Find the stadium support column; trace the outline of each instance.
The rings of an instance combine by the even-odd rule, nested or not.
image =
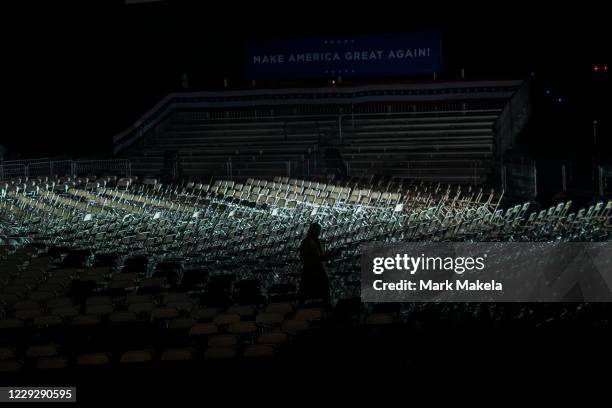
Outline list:
[[[566,165],[564,164],[562,164],[562,190],[565,194],[567,191],[567,182],[566,169]]]
[[[233,177],[233,172],[231,156],[230,158],[229,156],[226,162],[227,175],[229,179],[232,179]]]
[[[4,180],[4,154],[6,150],[3,146],[0,146],[0,182],[3,182]]]
[[[534,185],[533,186],[534,190],[533,195],[535,197],[537,197],[538,193],[537,180],[537,168],[536,161],[534,160],[532,169],[533,173],[533,181]]]

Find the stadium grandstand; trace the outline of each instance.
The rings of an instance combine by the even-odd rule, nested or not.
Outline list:
[[[139,125],[115,137],[115,153],[131,159],[133,174],[155,176],[161,174],[167,154],[176,153],[183,176],[224,175],[231,177],[284,176],[325,176],[329,173],[356,177],[372,175],[458,184],[475,185],[499,183],[499,164],[505,150],[513,143],[529,116],[529,102],[527,84],[520,81],[483,81],[473,82],[323,88],[187,93],[171,94],[139,121]],[[492,179],[496,168],[498,176]]]
[[[253,398],[272,398],[280,387],[276,377],[297,382],[300,393],[314,390],[311,382],[300,382],[295,375],[313,370],[315,379],[338,386],[334,375],[391,371],[431,378],[441,373],[494,374],[512,370],[552,372],[610,363],[610,331],[612,212],[609,124],[599,90],[608,81],[606,61],[596,62],[568,95],[544,73],[532,71],[530,56],[508,72],[488,64],[485,75],[467,76],[462,61],[463,53],[488,51],[488,42],[460,46],[448,35],[466,31],[441,24],[389,33],[344,34],[352,30],[316,29],[271,36],[246,27],[234,32],[230,22],[264,19],[265,12],[220,5],[197,7],[176,1],[130,1],[100,9],[123,16],[117,32],[108,33],[107,24],[91,20],[90,39],[104,26],[104,40],[117,47],[111,53],[99,43],[83,53],[94,61],[117,61],[143,86],[134,88],[113,63],[87,74],[107,73],[111,79],[87,80],[96,91],[85,94],[75,77],[65,87],[70,102],[27,107],[17,135],[0,146],[0,378],[2,386],[76,389],[78,399],[120,401],[120,393],[143,401],[142,388],[152,397],[192,389],[208,398],[220,383],[233,389],[228,401],[240,394],[242,384],[262,384]],[[431,277],[436,283],[473,277],[475,286],[491,284],[467,298],[436,289],[420,298],[409,288],[371,294],[371,276],[390,288],[409,287],[409,279]],[[384,261],[384,273],[371,268],[370,256],[400,262],[401,252],[425,263],[395,268]],[[194,33],[223,37],[219,45],[206,44],[203,61],[191,47]],[[469,270],[430,271],[425,261],[444,257]],[[185,28],[196,10],[209,12],[208,25]],[[81,61],[66,44],[64,68]],[[482,272],[470,269],[468,258],[488,263]],[[168,75],[181,84],[165,87]],[[499,41],[516,42],[502,33]],[[104,84],[112,88],[104,99]]]

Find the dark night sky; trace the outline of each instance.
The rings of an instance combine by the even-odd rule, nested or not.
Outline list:
[[[242,43],[244,38],[310,35],[358,34],[434,30],[442,31],[446,77],[454,78],[462,66],[469,76],[480,78],[525,78],[532,70],[558,93],[579,98],[594,62],[609,62],[609,34],[603,6],[591,6],[583,11],[556,3],[535,9],[536,2],[504,2],[502,6],[493,6],[493,2],[457,2],[447,6],[440,2],[413,3],[409,2],[328,2],[251,2],[244,6],[235,1],[172,1],[147,5],[124,6],[123,0],[90,0],[72,3],[49,1],[40,4],[23,1],[3,6],[1,17],[3,45],[3,85],[6,117],[0,143],[16,150],[41,155],[104,153],[109,151],[111,136],[131,123],[165,94],[178,87],[181,73],[187,70],[198,87],[218,86],[226,76],[235,83],[242,77]]]

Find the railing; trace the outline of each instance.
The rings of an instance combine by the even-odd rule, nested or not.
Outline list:
[[[612,193],[612,166],[582,163],[564,162],[552,162],[545,160],[535,160],[522,163],[506,163],[501,166],[501,188],[510,192],[513,196],[527,198],[537,196],[541,193],[550,195],[562,193],[578,197],[590,197],[594,195],[604,195]]]
[[[607,166],[579,163],[570,163],[557,166],[557,173],[561,181],[560,189],[564,192],[572,192],[584,195],[591,195],[595,193],[601,195],[610,193],[610,180],[612,177],[612,166]]]
[[[0,181],[3,181],[7,179],[18,177],[25,177],[27,173],[27,165],[19,163],[15,164],[4,164],[0,165]]]
[[[74,175],[73,162],[72,160],[63,160],[61,161],[53,161],[29,163],[26,167],[25,165],[26,177],[51,176],[55,176]]]
[[[108,175],[131,176],[131,164],[130,160],[124,159],[100,160],[59,160],[51,161],[42,159],[29,161],[25,160],[3,162],[0,166],[0,181],[4,181],[13,178],[23,177],[66,176],[76,176],[94,174],[99,175],[103,174]]]
[[[501,169],[501,189],[504,191],[509,191],[513,196],[525,198],[529,198],[536,197],[538,192],[537,183],[537,167],[535,161],[531,161],[524,163],[512,163],[504,164]]]

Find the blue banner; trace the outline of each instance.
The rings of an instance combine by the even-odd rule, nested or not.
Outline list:
[[[249,41],[246,47],[246,79],[279,79],[329,77],[384,76],[397,76],[423,74],[429,74],[440,71],[442,62],[440,33],[433,32],[365,36],[303,38]]]

